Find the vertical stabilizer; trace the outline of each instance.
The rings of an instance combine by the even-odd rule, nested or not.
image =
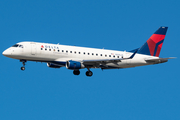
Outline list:
[[[165,37],[168,27],[160,27],[146,42],[142,47],[140,47],[137,53],[142,54],[148,55],[155,56],[159,57],[160,52],[164,41]]]

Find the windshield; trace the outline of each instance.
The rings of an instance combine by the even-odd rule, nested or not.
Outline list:
[[[11,47],[18,47],[23,48],[23,45],[16,44]]]
[[[16,44],[11,47],[18,47],[20,45]]]

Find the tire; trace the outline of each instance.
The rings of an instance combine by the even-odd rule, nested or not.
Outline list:
[[[86,77],[87,76],[91,77],[93,74],[93,72],[91,71],[87,71],[86,73]]]
[[[75,75],[79,75],[80,73],[80,71],[78,70],[74,70],[73,73]]]
[[[21,67],[21,70],[24,71],[25,69],[25,67]]]

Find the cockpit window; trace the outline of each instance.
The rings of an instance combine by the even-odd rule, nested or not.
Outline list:
[[[19,47],[23,48],[23,45],[19,45]]]
[[[16,44],[11,47],[18,47],[20,45]]]
[[[23,48],[23,45],[16,44],[11,47],[18,47]]]

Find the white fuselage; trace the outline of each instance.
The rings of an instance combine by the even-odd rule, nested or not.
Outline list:
[[[65,45],[53,44],[44,43],[32,42],[21,42],[17,44],[21,45],[23,46],[17,47],[11,47],[4,51],[3,54],[4,55],[11,58],[17,59],[30,61],[49,62],[62,62],[62,67],[65,66],[66,61],[72,60],[82,62],[80,61],[86,60],[90,60],[107,59],[129,58],[133,53],[124,51],[106,50],[104,49],[99,49],[83,47],[69,46]],[[121,61],[113,63],[114,62],[106,63],[106,66],[110,66],[113,68],[126,68],[139,66],[146,65],[151,65],[145,61],[145,59],[150,58],[158,58],[158,57],[146,55],[138,54],[137,54],[131,59],[121,60]],[[92,67],[95,68],[99,68],[96,66]]]

